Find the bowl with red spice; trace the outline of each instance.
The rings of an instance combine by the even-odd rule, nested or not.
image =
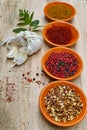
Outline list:
[[[68,3],[64,2],[49,2],[49,3],[45,5],[44,9],[44,13],[46,17],[47,18],[52,21],[58,20],[67,21],[71,21],[73,19],[76,14],[76,10],[74,6]]]
[[[75,28],[72,24],[66,22],[60,21],[56,21],[49,23],[44,27],[42,32],[43,38],[46,42],[47,43],[53,46],[67,46],[65,47],[71,46],[77,43],[77,42],[79,38],[79,33],[77,29],[76,30],[76,26]]]
[[[80,87],[75,84],[68,81],[54,81],[45,86],[42,90],[39,97],[39,104],[40,110],[42,114],[45,118],[46,119],[51,123],[57,126],[68,127],[78,124],[79,122],[83,120],[86,114],[87,110],[87,99],[84,93]]]
[[[78,77],[82,71],[83,67],[83,62],[80,55],[75,51],[69,48],[65,47],[55,47],[50,49],[42,56],[41,65],[42,63],[42,67],[45,73],[52,78],[58,80],[72,80]]]

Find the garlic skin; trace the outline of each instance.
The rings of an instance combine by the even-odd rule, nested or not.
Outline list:
[[[18,33],[16,37],[15,36],[15,41],[16,45],[21,47],[26,46],[27,46],[27,41],[25,37],[24,39],[25,32],[21,31],[23,32]]]
[[[15,37],[8,37],[4,42],[3,41],[1,45],[5,45],[6,44],[8,49],[11,49],[11,46],[9,44],[15,41]]]
[[[34,54],[36,52],[41,49],[41,44],[42,46],[41,39],[37,37],[36,40],[33,38],[29,39],[28,37],[28,41],[27,39],[28,43],[26,50],[27,54],[30,55]]]
[[[27,59],[27,55],[32,55],[41,49],[42,43],[42,37],[37,34],[37,33],[29,31],[22,31],[19,33],[14,37],[10,37],[5,40],[2,44],[3,45],[7,44],[6,45],[7,49],[11,50],[10,51],[6,56],[8,57],[6,58],[15,58],[13,59],[14,65],[12,66],[16,65],[20,65],[24,63]]]
[[[30,55],[31,55],[41,49],[42,43],[42,37],[38,35],[34,32],[28,31],[20,31],[22,32],[18,33],[16,37],[10,37],[5,40],[2,44],[2,45],[6,44],[8,49],[12,49],[11,45],[9,44],[14,43],[16,43],[13,45],[20,47],[21,50],[25,50],[29,56]]]
[[[8,58],[13,58],[17,55],[18,51],[18,48],[14,46],[6,56]]]
[[[22,46],[22,48],[19,48],[26,51],[28,55],[31,55],[35,53],[39,50],[41,49],[42,43],[42,38],[35,33],[30,31],[25,31],[24,33],[24,37],[23,35],[24,39],[28,40],[27,41],[27,46]]]

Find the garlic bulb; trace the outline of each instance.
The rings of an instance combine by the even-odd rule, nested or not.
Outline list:
[[[13,61],[15,66],[16,64],[19,65],[23,64],[26,60],[27,58],[27,55],[31,55],[35,53],[41,49],[42,44],[42,40],[41,36],[37,35],[35,32],[27,31],[22,31],[19,33],[14,37],[10,37],[5,40],[2,44],[2,45],[6,44],[8,49],[10,49],[10,52],[6,55],[8,59],[9,58],[14,58]]]

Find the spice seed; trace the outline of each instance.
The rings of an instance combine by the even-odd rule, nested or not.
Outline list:
[[[51,117],[52,118],[56,121],[68,122],[69,121],[74,120],[78,115],[79,117],[79,115],[83,108],[83,104],[79,94],[76,92],[77,91],[73,89],[68,86],[62,85],[58,85],[60,86],[57,86],[53,88],[48,92],[47,96],[44,97],[44,104],[46,108],[46,110]]]

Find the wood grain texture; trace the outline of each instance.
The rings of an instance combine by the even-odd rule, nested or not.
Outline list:
[[[63,128],[57,127],[54,126],[47,122],[43,117],[40,112],[38,103],[39,95],[44,85],[48,84],[50,80],[42,71],[41,62],[41,58],[42,56],[46,51],[47,50],[51,48],[43,41],[42,47],[40,51],[37,53],[29,57],[25,64],[19,67],[19,66],[13,67],[15,68],[9,69],[12,64],[12,60],[8,60],[6,59],[6,55],[8,52],[6,46],[1,46],[0,49],[0,82],[3,81],[6,83],[6,77],[9,77],[9,82],[17,84],[16,85],[17,91],[14,91],[14,101],[10,102],[11,103],[6,102],[6,85],[3,83],[1,83],[0,88],[0,130],[63,130]],[[16,34],[12,32],[12,29],[16,27],[16,24],[18,20],[18,9],[28,9],[29,11],[33,11],[35,12],[34,17],[35,19],[39,19],[40,20],[40,24],[44,26],[44,25],[49,22],[45,19],[43,11],[44,6],[49,2],[53,1],[51,0],[0,0],[0,42],[4,41],[6,38],[11,36],[15,36]],[[80,86],[86,95],[87,97],[87,26],[87,2],[84,0],[61,0],[70,3],[76,8],[76,15],[72,23],[79,31],[80,35],[79,39],[76,45],[72,46],[71,48],[75,50],[79,53],[83,60],[84,64],[84,68],[80,76],[72,82]],[[87,117],[86,115],[83,121],[82,121],[78,124],[72,127],[66,128],[64,129],[67,130],[87,130]],[[23,77],[22,74],[25,73],[25,76],[31,78],[36,80],[31,83],[27,82]],[[38,32],[41,36],[42,34],[42,29]],[[27,72],[31,72],[28,76]],[[39,80],[41,82],[38,84]]]

